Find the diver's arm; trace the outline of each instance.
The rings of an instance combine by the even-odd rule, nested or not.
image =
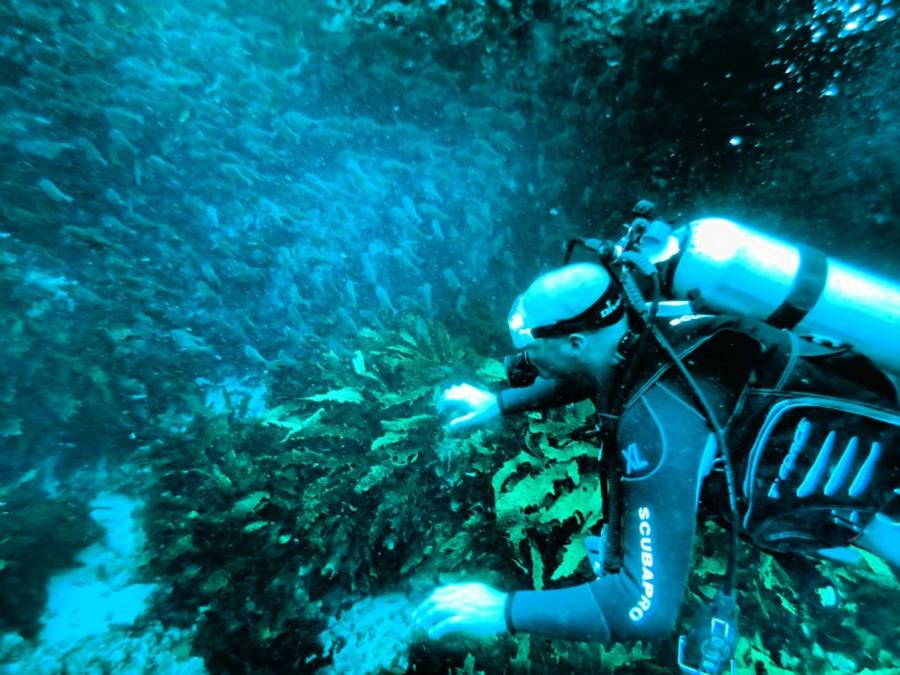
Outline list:
[[[573,380],[560,380],[538,377],[532,385],[525,387],[508,388],[498,392],[497,399],[501,415],[509,415],[534,410],[557,407],[583,400],[591,397],[594,393],[592,389],[587,383]]]
[[[601,577],[582,585],[556,590],[515,592],[507,601],[507,627],[512,631],[535,633],[563,639],[605,643],[662,637],[674,629],[689,572],[700,482],[707,471],[716,445],[701,417],[686,411],[672,419],[683,404],[654,388],[635,405],[644,407],[635,421],[648,432],[625,437],[622,448],[626,453],[626,467],[633,477],[625,482],[623,566],[618,573]],[[655,420],[666,420],[668,427],[655,445],[648,431],[657,429]]]
[[[522,591],[512,592],[507,595],[505,615],[507,631],[513,634],[520,632],[533,633],[563,640],[609,644],[611,640],[610,630],[603,611],[595,599],[590,589],[590,583],[572,587],[542,591]]]
[[[518,591],[508,598],[508,630],[534,633],[556,638],[606,644],[664,637],[674,630],[688,575],[696,517],[694,495],[682,488],[685,481],[680,477],[660,476],[654,489],[629,489],[624,520],[624,562],[621,571],[575,587],[545,591]],[[678,499],[666,493],[677,487]]]

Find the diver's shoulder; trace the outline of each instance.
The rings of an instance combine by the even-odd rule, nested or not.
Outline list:
[[[687,313],[674,316],[657,316],[655,323],[667,336],[686,339],[708,335],[723,329],[744,330],[756,328],[756,324],[762,323],[740,315],[730,314],[698,313]]]
[[[773,327],[760,320],[741,314],[695,313],[678,316],[657,318],[655,323],[667,340],[679,351],[690,348],[698,343],[715,342],[722,342],[735,345],[745,345],[749,350],[754,343],[765,351],[775,350],[774,352],[790,349],[790,340],[784,331]]]

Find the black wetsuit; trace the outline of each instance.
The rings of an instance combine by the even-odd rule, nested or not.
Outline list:
[[[893,383],[867,359],[849,349],[825,347],[746,318],[699,315],[658,322],[702,389],[725,431],[737,476],[743,536],[770,551],[811,553],[824,548],[846,545],[873,514],[886,503],[899,483],[897,453],[900,444],[900,422]],[[661,351],[644,352],[620,419],[617,438],[624,469],[623,565],[620,571],[571,588],[512,593],[507,615],[508,629],[573,640],[607,642],[646,639],[668,635],[674,628],[690,569],[692,545],[701,493],[705,508],[722,513],[727,503],[720,469],[715,467],[716,442],[690,391]],[[498,395],[502,414],[556,406],[592,397],[594,393],[576,385],[539,379],[532,387],[505,390]]]

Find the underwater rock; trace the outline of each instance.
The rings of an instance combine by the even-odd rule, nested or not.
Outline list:
[[[206,672],[201,659],[190,656],[192,632],[166,628],[157,623],[139,627],[139,634],[135,634],[136,619],[146,610],[149,597],[156,589],[156,584],[133,583],[143,545],[143,536],[133,517],[139,503],[122,495],[102,494],[90,502],[92,522],[105,533],[101,540],[81,550],[74,560],[61,559],[62,565],[78,563],[76,568],[54,575],[45,588],[46,606],[34,604],[33,609],[42,614],[40,631],[17,629],[33,641],[25,641],[16,633],[6,633],[0,641],[0,664],[4,673],[101,673],[168,672],[186,675]],[[28,601],[20,594],[14,598],[24,603]]]
[[[40,492],[34,480],[24,485],[0,492],[0,558],[4,565],[0,575],[0,631],[14,631],[29,639],[36,638],[41,628],[42,616],[49,595],[48,586],[52,575],[76,564],[78,553],[92,543],[101,539],[104,530],[89,514],[88,504],[71,498],[49,498]]]
[[[324,651],[323,656],[330,655],[334,664],[316,671],[318,675],[334,675],[351,672],[361,675],[374,674],[385,671],[406,671],[408,664],[407,653],[415,626],[411,618],[413,608],[406,596],[399,594],[390,594],[374,598],[364,598],[335,618],[330,618],[328,628],[321,634],[320,638]]]

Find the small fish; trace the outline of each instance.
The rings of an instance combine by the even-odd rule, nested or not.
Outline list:
[[[195,287],[196,297],[207,298],[216,303],[216,304],[220,309],[222,305],[219,295],[213,291],[213,289],[204,281],[197,281]]]
[[[283,326],[282,331],[286,337],[287,337],[293,342],[297,344],[302,344],[304,341],[304,336],[300,332],[295,329],[288,326]]]
[[[24,280],[28,285],[42,290],[55,297],[67,296],[65,289],[66,286],[74,285],[74,283],[63,276],[56,277],[34,270],[29,270],[26,274]]]
[[[389,208],[390,221],[398,226],[397,230],[410,231],[415,228],[415,222],[410,217],[408,213],[403,209],[399,207],[394,206]]]
[[[355,308],[358,306],[357,300],[357,296],[353,282],[348,278],[345,283],[345,288],[352,307]]]
[[[276,130],[279,133],[292,139],[293,142],[300,143],[303,139],[291,129],[289,125],[280,117],[274,117],[272,120],[272,125]]]
[[[414,277],[418,275],[420,271],[420,269],[411,259],[407,250],[398,247],[393,250],[392,254],[395,260],[409,270]]]
[[[101,224],[105,230],[118,231],[132,233],[131,229],[125,225],[118,219],[112,216],[105,215],[100,218]]]
[[[409,219],[416,224],[422,224],[422,218],[418,213],[415,204],[411,198],[407,196],[404,196],[401,201],[404,211]]]
[[[458,277],[454,271],[450,268],[444,268],[443,275],[448,285],[452,289],[459,289],[463,287]]]
[[[393,314],[397,314],[398,310],[394,307],[386,290],[381,285],[376,285],[375,290],[375,294],[382,308],[389,311]]]
[[[96,2],[90,2],[87,6],[88,13],[89,13],[93,22],[100,25],[106,25],[107,18],[105,10],[101,4]]]
[[[147,159],[147,164],[158,168],[164,171],[174,173],[178,172],[177,168],[172,163],[167,162],[157,155],[149,155]]]
[[[108,162],[101,154],[94,144],[89,139],[82,137],[76,137],[73,141],[73,145],[79,149],[92,161],[103,166],[107,166]]]
[[[208,222],[211,226],[217,230],[219,229],[219,220],[218,213],[215,207],[211,205],[207,205],[205,210],[205,214]]]
[[[355,333],[359,333],[359,328],[350,312],[344,307],[340,307],[336,312],[337,318],[341,320],[349,329]]]
[[[317,125],[317,121],[297,111],[289,111],[283,114],[284,120],[295,130],[302,133],[306,132],[315,127]]]
[[[359,316],[366,320],[371,326],[373,326],[382,332],[386,332],[387,329],[375,313],[369,310],[362,310],[359,312]]]
[[[196,352],[214,352],[213,348],[205,343],[199,338],[193,335],[185,329],[174,329],[169,331],[169,335],[181,351]]]
[[[43,178],[38,182],[38,186],[48,197],[57,202],[63,202],[70,203],[74,202],[74,198],[62,192],[50,179]]]
[[[142,115],[121,107],[113,106],[104,107],[103,111],[110,125],[114,127],[120,126],[143,125],[145,120]]]
[[[139,58],[135,57],[127,57],[115,63],[115,68],[121,73],[127,76],[131,79],[138,79],[145,80],[149,82],[153,81],[158,77],[158,73],[157,69],[151,66]]]
[[[303,306],[308,304],[302,297],[296,284],[292,282],[289,288],[289,299],[292,306],[295,307]]]
[[[204,262],[201,266],[201,272],[205,279],[211,284],[218,286],[221,284],[220,280],[212,267],[209,262]]]
[[[208,95],[220,89],[222,85],[223,81],[223,77],[220,72],[216,77],[215,81],[204,90],[204,95]]]
[[[64,151],[73,147],[70,144],[38,139],[32,140],[21,140],[16,142],[15,147],[21,153],[27,155],[35,156],[50,160],[54,160]]]
[[[425,308],[429,313],[433,313],[433,307],[432,288],[431,284],[426,282],[422,285],[420,289],[425,303]]]
[[[362,256],[362,269],[364,277],[373,285],[377,285],[377,280],[375,268],[371,258],[369,254],[363,253]]]
[[[440,222],[436,219],[432,219],[431,223],[432,231],[433,235],[436,240],[441,242],[445,241],[445,237],[441,227]]]
[[[425,343],[426,344],[430,343],[430,334],[423,318],[419,317],[416,321],[416,340],[421,344]]]
[[[251,360],[268,366],[268,360],[263,357],[255,348],[250,345],[245,345],[243,348],[243,353]]]
[[[35,479],[37,477],[38,473],[37,469],[32,469],[23,475],[18,481],[18,485],[22,485],[30,481]]]
[[[123,132],[117,129],[112,129],[110,132],[109,137],[115,149],[126,149],[136,155],[138,151],[136,147],[130,142]]]
[[[361,351],[358,350],[354,352],[352,360],[353,369],[357,374],[362,375],[366,374],[367,372],[364,355]]]
[[[369,185],[369,179],[356,159],[351,158],[346,161],[346,166],[349,172],[357,178],[362,185]]]
[[[236,163],[220,163],[220,169],[224,175],[230,178],[241,181],[248,187],[252,187],[259,178],[259,176],[248,176],[245,170],[246,168]]]
[[[112,188],[105,189],[104,196],[108,202],[117,206],[125,207],[126,204],[118,193]]]
[[[433,182],[429,180],[425,180],[422,184],[423,190],[428,197],[438,202],[443,202],[443,198],[437,190]]]

